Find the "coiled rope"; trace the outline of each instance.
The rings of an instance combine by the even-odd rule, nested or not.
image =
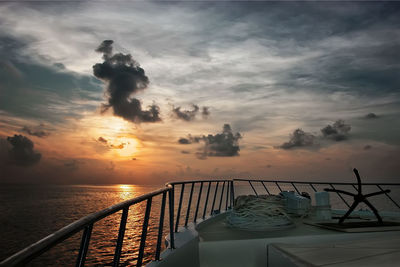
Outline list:
[[[284,199],[280,196],[254,196],[250,195],[248,196],[240,196],[236,198],[234,208],[228,215],[226,219],[229,226],[245,230],[258,231],[268,231],[284,229],[294,227],[294,223],[284,210]]]

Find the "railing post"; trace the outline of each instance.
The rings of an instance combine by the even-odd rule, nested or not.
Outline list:
[[[399,208],[400,208],[399,204],[391,198],[389,194],[385,192],[381,186],[377,184],[376,186],[382,191],[386,193],[384,193],[392,202],[393,203]]]
[[[231,185],[231,208],[233,208],[235,203],[234,204],[235,199],[234,184],[234,180],[232,180],[231,183],[232,187]]]
[[[221,194],[219,206],[219,209],[217,210],[221,211],[221,209],[223,198],[225,184],[225,180],[223,183]]]
[[[188,223],[188,220],[190,215],[190,211],[192,199],[194,188],[195,182],[192,182],[192,183],[189,199],[187,210],[185,221],[185,222],[184,226],[186,227]]]
[[[263,181],[261,181],[262,184],[264,188],[268,194],[269,195],[271,195],[269,191],[265,185]]]
[[[151,197],[147,199],[146,209],[143,224],[141,238],[139,249],[138,257],[136,266],[138,267],[142,266],[143,257],[144,253],[145,244],[147,235],[148,225],[149,218],[150,214],[152,201],[152,197]]]
[[[195,214],[194,219],[194,223],[196,222],[197,218],[198,211],[200,203],[202,191],[203,186],[203,182],[200,182],[200,188],[197,202]]]
[[[169,219],[170,237],[170,247],[171,249],[175,249],[174,228],[174,188],[175,188],[173,185],[171,190],[169,190]]]
[[[157,261],[161,260],[160,259],[161,246],[162,238],[164,223],[164,218],[166,202],[166,193],[165,191],[162,195],[162,201],[160,213],[160,217],[159,224],[156,249],[155,260]]]
[[[251,182],[250,180],[248,181],[252,189],[257,197],[258,197],[258,194]]]
[[[175,232],[178,232],[179,222],[182,205],[184,190],[185,186],[184,182],[181,187],[181,189],[179,201],[177,213],[177,215],[175,227]],[[174,186],[173,188],[175,188]]]
[[[275,183],[280,191],[281,193],[282,191],[281,187],[280,187],[278,182],[275,182]]]
[[[230,190],[229,192],[230,183],[228,180],[227,183],[226,198],[225,209],[227,212],[228,208],[228,202],[230,194],[229,195]]]
[[[207,208],[208,201],[211,185],[211,180],[208,185],[208,187],[206,197],[205,203],[204,207],[203,214],[202,218],[205,219],[205,216]]]
[[[211,208],[210,215],[212,215],[214,209],[216,198],[217,193],[219,184],[219,182],[217,182],[214,194],[212,206]]]
[[[309,184],[315,193],[316,192],[317,192],[316,188],[314,187],[312,183],[309,183]]]
[[[341,199],[348,207],[349,209],[350,207],[350,206],[347,202],[342,196],[340,193],[336,192],[336,193]],[[330,186],[335,190],[337,189],[333,186],[334,185],[330,183]]]
[[[301,194],[293,182],[291,182],[292,185],[296,191],[299,195]]]
[[[113,266],[116,267],[119,265],[120,258],[123,242],[127,219],[129,207],[125,207],[122,212],[120,224],[118,236],[117,243],[115,250],[113,262]]]
[[[89,244],[90,239],[93,227],[93,224],[89,224],[89,225],[85,227],[83,232],[79,251],[77,260],[76,265],[77,267],[81,267],[85,265],[86,255],[88,250]]]

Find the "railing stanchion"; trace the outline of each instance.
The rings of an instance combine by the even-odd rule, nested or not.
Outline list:
[[[263,181],[261,181],[262,184],[264,188],[268,194],[269,195],[271,195],[269,191],[265,185]]]
[[[234,182],[232,179],[231,183],[232,187],[231,185],[231,208],[233,208],[235,203],[234,204],[235,198],[235,193],[234,186]]]
[[[93,227],[93,224],[89,224],[89,225],[85,227],[82,236],[81,241],[80,248],[77,261],[76,264],[77,267],[80,267],[85,265],[86,256],[88,249],[91,235]]]
[[[278,182],[275,182],[275,183],[280,191],[281,193],[282,191],[281,187],[280,187]]]
[[[162,202],[160,212],[160,216],[158,232],[156,249],[155,260],[158,261],[160,260],[160,255],[161,249],[162,237],[164,224],[164,220],[166,201],[166,192],[163,192],[162,197]]]
[[[184,182],[181,187],[181,190],[180,195],[178,208],[177,213],[177,215],[175,227],[175,232],[178,232],[179,222],[182,205],[184,190],[185,186]]]
[[[315,193],[316,192],[317,192],[316,188],[314,187],[312,183],[309,183],[309,184]]]
[[[336,193],[341,199],[348,207],[349,209],[350,207],[350,206],[345,199],[344,199],[340,193],[336,192]],[[335,190],[337,189],[332,185],[334,184],[330,184],[331,187]]]
[[[229,189],[230,185],[230,181],[227,181],[227,184],[226,197],[225,209],[227,212],[228,208],[228,202],[230,194],[228,193],[230,192]]]
[[[170,191],[169,189],[169,219],[170,237],[170,247],[171,249],[175,249],[174,229],[174,185]]]
[[[220,203],[219,204],[219,208],[218,210],[220,213],[222,204],[223,198],[225,184],[225,181],[224,180],[221,192]]]
[[[127,219],[129,208],[130,207],[125,207],[122,212],[120,224],[118,236],[117,243],[115,250],[113,262],[113,265],[114,267],[119,266],[120,257],[122,248],[123,242],[126,226]]]
[[[296,191],[300,196],[301,193],[300,192],[297,188],[293,182],[291,182],[292,185]]]
[[[258,197],[258,194],[251,182],[250,180],[248,181],[252,189],[257,197]]]
[[[192,199],[194,188],[195,182],[193,182],[191,188],[189,199],[187,210],[185,221],[185,222],[184,226],[186,227],[187,226],[190,214],[190,211]]]
[[[211,180],[208,185],[208,187],[206,197],[204,208],[203,212],[203,216],[202,217],[204,221],[205,218],[207,207],[209,196],[211,185]]]
[[[145,244],[147,235],[148,225],[149,218],[150,214],[152,201],[152,197],[151,197],[147,199],[147,201],[144,219],[142,229],[141,239],[140,243],[138,256],[137,263],[136,267],[142,266],[143,257],[144,253]]]
[[[385,192],[384,195],[385,194],[398,208],[400,208],[399,204],[391,198],[389,194],[387,193],[385,193],[387,192],[383,190],[381,186],[380,185],[376,185],[380,190]]]
[[[210,215],[214,214],[213,213],[214,208],[216,199],[217,192],[218,190],[219,182],[217,182],[215,189],[213,200],[212,206],[211,208]]]
[[[200,186],[198,198],[195,212],[194,221],[193,219],[194,223],[195,223],[197,219],[198,211],[200,203],[201,197],[203,186],[203,182],[200,182]]]

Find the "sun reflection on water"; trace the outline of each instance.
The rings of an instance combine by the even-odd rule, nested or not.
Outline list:
[[[136,186],[135,185],[119,184],[121,185],[117,185],[120,190],[119,191],[119,196],[121,200],[127,200],[133,198],[135,193],[138,190],[134,190],[136,189]]]

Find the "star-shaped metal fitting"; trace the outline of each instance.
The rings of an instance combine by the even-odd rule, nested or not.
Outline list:
[[[382,223],[382,219],[379,214],[377,210],[366,198],[386,193],[390,193],[390,190],[384,190],[377,192],[367,194],[363,195],[362,192],[362,185],[360,176],[357,169],[354,168],[353,170],[356,176],[358,185],[357,194],[356,194],[342,190],[327,188],[324,189],[325,191],[330,192],[334,192],[351,196],[355,199],[353,203],[350,207],[346,214],[339,219],[339,224],[343,223],[343,222],[351,213],[357,206],[359,203],[364,202],[373,212],[378,220],[379,223]]]

